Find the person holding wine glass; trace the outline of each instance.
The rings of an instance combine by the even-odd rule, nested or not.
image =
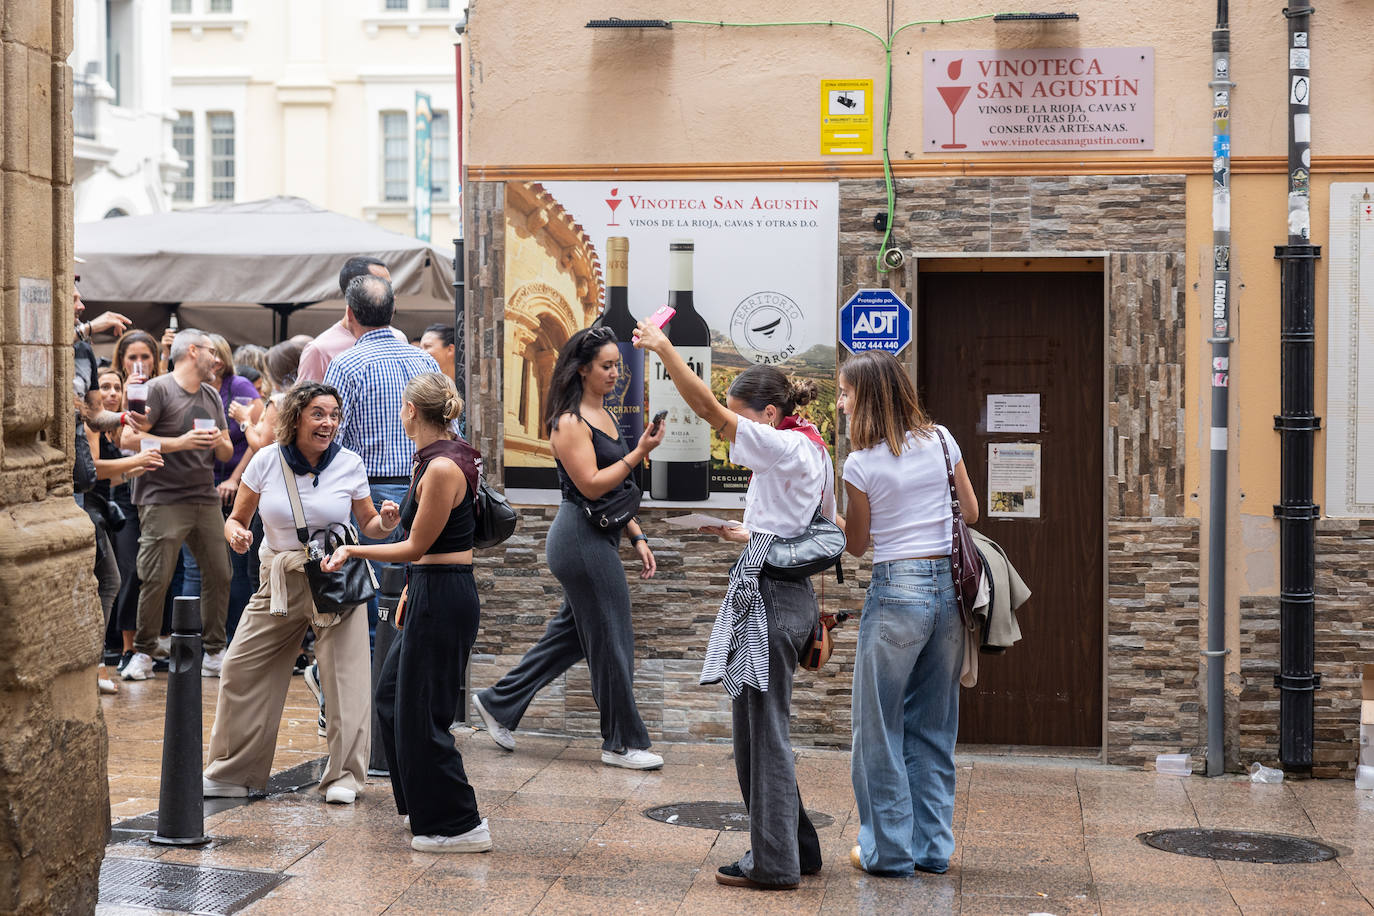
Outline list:
[[[701,529],[746,546],[730,575],[730,583],[708,644],[701,684],[722,683],[732,698],[732,734],[737,777],[749,817],[751,848],[736,862],[719,868],[715,879],[723,885],[764,889],[794,889],[803,874],[816,874],[822,866],[819,838],[803,807],[797,786],[789,730],[792,678],[819,618],[819,607],[810,580],[793,581],[774,577],[763,571],[763,560],[774,540],[802,535],[819,508],[828,519],[835,516],[834,472],[827,446],[814,426],[794,413],[816,398],[817,386],[812,380],[792,380],[774,365],[755,365],[740,373],[730,385],[724,407],[656,323],[641,321],[635,345],[655,354],[688,407],[730,444],[729,462],[752,469],[742,526]]]
[[[603,764],[633,769],[657,769],[663,765],[662,757],[649,751],[650,740],[633,695],[634,647],[630,595],[618,549],[622,531],[596,528],[581,507],[625,486],[630,474],[663,441],[665,425],[647,429],[633,450],[625,443],[616,420],[604,407],[604,398],[614,389],[619,373],[620,352],[614,332],[601,325],[576,332],[559,351],[548,393],[546,418],[563,499],[546,541],[547,565],[564,589],[564,601],[539,641],[499,683],[474,696],[474,705],[494,742],[506,750],[514,750],[514,730],[537,692],[585,656],[590,671],[592,694],[600,713]],[[652,578],[657,564],[636,519],[624,526],[642,563],[641,578]]]

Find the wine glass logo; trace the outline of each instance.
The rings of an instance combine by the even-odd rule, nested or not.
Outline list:
[[[616,221],[615,212],[623,201],[618,198],[618,188],[612,188],[610,192],[610,197],[605,200],[611,211],[611,220],[606,224],[609,226],[619,226],[620,224]]]
[[[951,142],[942,145],[942,149],[963,149],[967,148],[966,144],[958,143],[956,135],[956,115],[969,91],[970,87],[966,85],[962,86],[936,86],[937,90],[951,114]],[[962,59],[956,59],[947,66],[947,75],[950,80],[958,80],[961,74],[962,64]]]

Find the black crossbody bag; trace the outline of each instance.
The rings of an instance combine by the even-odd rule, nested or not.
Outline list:
[[[283,453],[279,451],[279,461],[285,480],[298,539],[309,555],[305,569],[316,611],[321,614],[345,615],[359,604],[369,602],[376,594],[378,584],[370,564],[362,558],[351,557],[337,570],[329,572],[322,569],[321,562],[342,545],[358,545],[358,536],[350,524],[337,523],[312,532],[308,531],[294,473],[290,468]]]

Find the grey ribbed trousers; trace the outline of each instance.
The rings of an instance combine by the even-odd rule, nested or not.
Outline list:
[[[564,589],[565,599],[543,635],[518,664],[495,685],[479,694],[483,707],[502,725],[514,731],[537,692],[580,660],[587,659],[593,696],[599,710],[603,750],[620,751],[629,748],[648,748],[651,743],[633,695],[634,645],[629,588],[618,550],[619,533],[612,537],[593,528],[574,504],[564,500],[551,526],[546,544],[547,565]]]

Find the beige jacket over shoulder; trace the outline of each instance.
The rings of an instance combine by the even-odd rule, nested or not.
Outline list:
[[[978,671],[978,655],[982,644],[1003,649],[1011,647],[1022,637],[1014,612],[1030,597],[1031,592],[1010,562],[1000,546],[980,532],[969,529],[984,562],[984,572],[991,594],[991,603],[974,608],[978,624],[973,632],[966,635],[964,658],[960,681],[964,687],[976,686]],[[982,639],[983,621],[986,621],[987,638]]]

